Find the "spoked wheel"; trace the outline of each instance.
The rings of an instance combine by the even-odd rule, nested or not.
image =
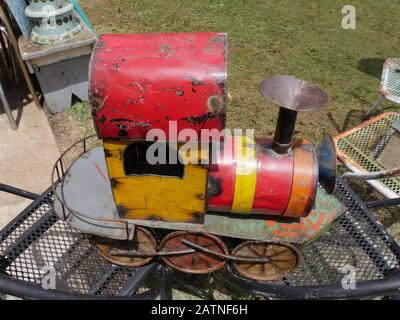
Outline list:
[[[256,241],[246,241],[237,246],[232,253],[232,257],[249,258],[264,260],[263,262],[253,263],[255,262],[237,261],[233,260],[233,265],[236,272],[246,278],[259,281],[272,281],[279,280],[286,277],[298,266],[299,254],[296,248],[290,244],[282,242]]]
[[[192,233],[184,231],[179,231],[171,233],[163,239],[160,245],[160,251],[164,253],[182,251],[188,253],[184,253],[175,255],[163,255],[162,258],[166,264],[173,268],[186,273],[197,274],[203,274],[210,273],[219,269],[224,266],[225,262],[224,258],[218,256],[218,254],[222,255],[226,255],[228,251],[224,243],[219,238],[209,234],[196,233]],[[186,241],[209,250],[217,254],[210,254],[204,251],[192,250],[191,246],[184,243]]]
[[[151,261],[154,257],[156,255],[157,243],[150,231],[147,230],[141,227],[136,227],[134,238],[131,240],[117,240],[95,236],[97,237],[94,238],[101,255],[110,262],[116,264],[131,267],[137,267],[145,265]]]

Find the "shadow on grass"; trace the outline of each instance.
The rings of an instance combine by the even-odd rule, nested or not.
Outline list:
[[[369,75],[373,76],[377,78],[381,78],[381,76],[383,65],[385,60],[380,58],[366,58],[358,61],[358,65],[357,68],[361,71]]]
[[[346,116],[342,126],[340,126],[340,125],[333,116],[331,112],[327,113],[328,118],[338,133],[341,133],[359,124],[362,120],[362,118],[365,112],[361,110],[351,109],[353,110],[349,110]]]

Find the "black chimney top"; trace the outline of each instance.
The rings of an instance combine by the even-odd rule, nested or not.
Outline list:
[[[279,114],[273,144],[274,151],[280,154],[288,153],[293,143],[293,138],[297,115],[298,111],[316,111],[320,110],[327,104],[328,98],[327,94],[317,86],[307,81],[296,79],[294,76],[282,75],[263,80],[260,85],[260,92],[266,99],[280,107]]]

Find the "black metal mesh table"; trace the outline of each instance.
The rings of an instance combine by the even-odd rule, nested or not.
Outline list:
[[[153,298],[164,291],[162,287],[166,276],[175,273],[156,262],[140,269],[132,269],[113,265],[102,258],[93,244],[90,236],[73,229],[55,216],[52,209],[52,194],[50,189],[36,200],[0,232],[0,291],[28,298],[87,298],[106,297]],[[384,229],[349,187],[343,181],[338,181],[335,195],[347,206],[348,211],[318,238],[300,247],[301,262],[298,268],[289,278],[277,283],[260,283],[244,280],[233,274],[228,266],[223,273],[231,282],[246,289],[270,296],[293,298],[317,298],[359,296],[367,296],[392,293],[400,289],[400,247]],[[355,291],[341,289],[341,282],[345,274],[340,269],[346,266],[355,267],[355,276],[360,289]],[[44,290],[40,285],[46,272],[45,266],[55,266],[57,290]],[[308,294],[317,290],[318,294]]]

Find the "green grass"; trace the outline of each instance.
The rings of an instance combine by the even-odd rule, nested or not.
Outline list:
[[[317,113],[299,115],[297,128],[299,135],[308,137],[316,143],[325,132],[336,134],[345,127],[349,128],[360,122],[362,113],[367,110],[378,97],[381,68],[385,59],[399,56],[399,40],[397,26],[399,26],[398,1],[388,0],[341,1],[337,0],[250,0],[246,1],[230,0],[177,0],[171,1],[153,0],[79,0],[81,5],[97,33],[183,32],[202,31],[228,32],[228,89],[230,98],[228,105],[228,127],[233,128],[254,128],[259,136],[273,133],[277,114],[276,108],[262,98],[258,92],[258,84],[264,78],[279,74],[288,74],[314,82],[323,88],[331,98],[325,110]],[[356,7],[357,13],[357,30],[343,30],[341,26],[341,8],[348,3]],[[90,114],[88,104],[77,104],[68,112],[83,125],[90,125]],[[395,110],[395,105],[385,101],[381,110]],[[249,298],[240,292],[231,296],[235,298]],[[370,195],[371,191],[367,189],[358,194]],[[226,283],[222,281],[218,286],[223,291]]]
[[[67,113],[71,115],[74,119],[81,123],[85,123],[91,119],[91,115],[90,111],[89,104],[88,102],[78,102],[73,105],[70,109],[67,109]]]
[[[76,102],[78,103],[74,103],[72,107],[66,110],[65,112],[75,120],[77,121],[81,128],[83,128],[82,133],[85,137],[94,134],[94,127],[93,125],[89,102]]]
[[[342,129],[349,111],[353,110],[349,125],[360,122],[361,112],[367,110],[378,96],[381,65],[386,58],[398,56],[399,41],[397,27],[400,21],[396,1],[377,1],[373,0],[351,1],[357,11],[357,30],[342,30],[341,25],[342,14],[341,9],[349,1],[327,0],[323,1],[289,0],[210,1],[200,0],[151,1],[137,0],[80,0],[81,4],[98,34],[114,33],[208,31],[228,32],[228,90],[232,98],[228,105],[228,127],[255,128],[258,135],[271,134],[274,129],[276,117],[276,109],[270,104],[263,100],[258,92],[258,84],[264,78],[279,74],[289,74],[314,82],[322,87],[329,94],[330,100],[326,109],[318,113],[300,115],[297,128],[302,136],[307,136],[314,140],[318,140],[324,132],[337,133],[337,126]],[[385,102],[384,107],[394,108],[392,104]]]

